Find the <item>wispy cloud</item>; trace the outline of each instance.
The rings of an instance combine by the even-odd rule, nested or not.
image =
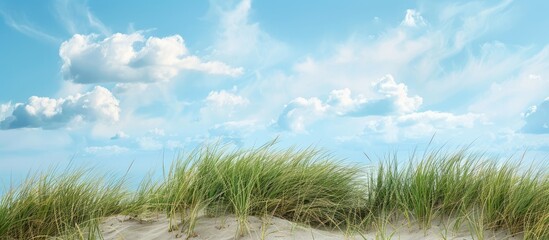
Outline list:
[[[210,6],[219,18],[219,30],[217,40],[213,47],[214,48],[213,55],[224,60],[230,60],[239,64],[248,64],[260,68],[269,66],[284,59],[289,52],[288,46],[284,43],[273,37],[263,30],[258,23],[250,20],[249,17],[252,6],[252,0],[243,0],[231,8],[222,8],[219,3],[225,1],[210,1]]]
[[[87,4],[87,1],[75,0],[74,1],[68,0],[57,0],[55,3],[55,7],[57,16],[67,31],[71,34],[97,32],[101,34],[106,36],[111,34],[111,30],[98,18],[92,13]]]
[[[19,32],[30,37],[49,42],[57,44],[61,42],[62,40],[41,30],[37,27],[30,23],[26,18],[20,19],[16,19],[10,14],[0,9],[0,15],[3,19],[6,25]]]
[[[116,155],[124,153],[129,151],[129,149],[125,147],[123,147],[116,145],[108,145],[106,146],[96,146],[86,147],[84,150],[85,153],[92,155]]]

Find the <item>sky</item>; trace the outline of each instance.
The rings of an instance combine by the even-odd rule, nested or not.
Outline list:
[[[361,162],[368,160],[364,154],[381,156],[392,151],[409,152],[425,146],[434,138],[432,145],[452,147],[470,144],[484,152],[506,156],[526,151],[542,158],[549,155],[549,31],[545,31],[549,23],[546,17],[547,1],[323,1],[217,1],[161,1],[54,0],[34,1],[0,0],[0,185],[16,180],[31,171],[66,162],[82,162],[115,171],[126,170],[131,163],[137,176],[206,142],[219,142],[238,147],[253,147],[277,138],[282,146],[319,146],[348,161]]]

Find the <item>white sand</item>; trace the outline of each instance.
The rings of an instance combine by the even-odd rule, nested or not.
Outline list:
[[[249,217],[249,232],[238,238],[236,234],[238,224],[234,216],[228,216],[211,218],[203,216],[198,219],[193,236],[187,239],[217,239],[223,240],[236,239],[311,239],[320,240],[343,239],[400,239],[404,240],[421,239],[433,240],[437,239],[457,239],[462,240],[479,238],[471,236],[467,228],[455,233],[449,232],[444,238],[445,228],[434,224],[428,231],[420,230],[417,226],[409,228],[406,224],[387,227],[384,234],[375,231],[359,234],[346,234],[340,231],[325,231],[304,226],[278,218],[263,219],[256,217]],[[107,218],[101,225],[104,239],[108,240],[137,239],[186,239],[186,235],[181,232],[181,224],[179,230],[169,231],[169,221],[165,215],[158,215],[145,220],[138,220],[125,216],[118,216]],[[509,236],[502,232],[495,233],[490,231],[485,231],[484,239],[523,239],[519,236],[515,237]]]

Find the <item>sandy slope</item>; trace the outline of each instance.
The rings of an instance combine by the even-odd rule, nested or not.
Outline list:
[[[237,238],[235,234],[237,230],[237,221],[233,216],[217,217],[215,218],[199,217],[195,231],[195,235],[189,238],[198,240],[203,239],[218,239],[222,240],[235,239],[311,239],[320,240],[343,239],[400,239],[404,240],[421,239],[443,239],[444,227],[435,225],[425,232],[416,227],[409,228],[404,225],[396,227],[387,227],[385,235],[373,231],[368,233],[360,234],[355,233],[350,235],[343,232],[325,231],[303,226],[289,221],[278,218],[269,218],[264,221],[257,217],[249,217],[249,227],[250,231],[243,236]],[[163,215],[159,215],[145,220],[138,220],[125,216],[117,216],[108,218],[102,223],[101,228],[105,240],[116,239],[184,239],[188,237],[179,230],[168,232],[169,220]],[[446,239],[457,239],[461,240],[470,239],[478,239],[471,236],[466,229],[460,232],[447,234]],[[485,231],[485,239],[522,239],[519,237],[506,236],[503,232],[497,233]]]

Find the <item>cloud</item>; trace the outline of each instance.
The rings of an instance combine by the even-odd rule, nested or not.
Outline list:
[[[155,136],[165,136],[166,134],[165,135],[165,130],[160,128],[154,128],[150,130],[149,129],[148,133]]]
[[[159,141],[154,138],[150,137],[142,137],[137,139],[137,143],[140,149],[144,150],[149,151],[159,150],[163,148],[163,144]]]
[[[367,103],[367,99],[362,95],[360,95],[355,98],[352,97],[352,91],[348,88],[343,88],[345,89],[333,90],[331,91],[328,98],[327,103],[333,110],[338,115],[346,115],[350,112],[352,112],[360,106]]]
[[[57,0],[55,3],[55,8],[57,16],[67,31],[71,34],[75,34],[85,32],[93,32],[97,31],[106,36],[111,34],[110,29],[106,26],[92,13],[84,0]]]
[[[424,112],[417,112],[404,115],[397,117],[397,121],[399,126],[413,126],[424,125],[432,127],[434,129],[441,129],[464,128],[472,128],[477,121],[481,121],[485,122],[480,114],[469,113],[461,115],[456,115],[452,113],[445,112],[431,111],[426,111]]]
[[[232,121],[224,122],[220,124],[217,124],[213,127],[208,130],[209,137],[216,137],[221,140],[225,142],[230,142],[236,144],[240,146],[244,144],[244,139],[254,132],[255,132],[261,127],[257,125],[257,121],[253,120],[242,120],[238,121]]]
[[[206,104],[211,106],[218,107],[240,106],[244,106],[248,104],[249,104],[249,100],[247,98],[225,91],[226,90],[222,90],[220,91],[211,91],[208,95],[206,99]]]
[[[536,106],[531,106],[528,110],[524,115],[524,119],[526,122],[524,126],[522,127],[521,131],[525,133],[536,134],[549,134],[549,98],[546,98],[542,103]]]
[[[0,122],[0,129],[29,128],[35,128],[54,129],[63,127],[73,121],[86,121],[90,122],[99,121],[118,121],[120,112],[119,103],[109,90],[97,85],[92,91],[82,94],[78,94],[64,98],[53,99],[46,97],[40,97],[34,96],[30,97],[26,103],[20,103],[16,105],[12,113]]]
[[[468,57],[477,57],[477,46],[482,46],[485,36],[505,26],[505,21],[508,17],[509,1],[494,3],[482,2],[433,5],[425,10],[434,13],[433,21],[417,30],[401,24],[384,29],[372,37],[363,35],[373,32],[358,32],[349,36],[347,40],[325,47],[328,51],[316,58],[308,57],[301,63],[295,64],[296,77],[288,78],[292,87],[286,91],[293,92],[301,92],[292,96],[302,96],[305,92],[314,94],[347,87],[355,91],[363,89],[371,83],[364,80],[364,76],[381,76],[389,72],[397,77],[406,76],[407,85],[412,86],[419,91],[424,98],[447,104],[456,103],[454,93],[471,95],[480,93],[485,89],[473,84],[485,84],[484,72],[496,71],[500,75],[499,66],[495,70],[488,65],[480,69],[471,69],[471,76],[460,76]],[[507,65],[510,55],[504,54],[504,58],[496,60],[504,70],[515,68],[525,63],[519,61],[514,65]],[[479,62],[486,64],[484,56],[478,56]],[[411,18],[417,11],[409,11],[407,15]],[[514,73],[502,74],[506,78]],[[501,54],[501,50],[492,51]],[[482,77],[475,77],[478,72]],[[496,77],[494,79],[505,79]]]
[[[0,105],[0,121],[4,120],[7,117],[12,113],[15,107],[16,106],[10,103],[12,102],[7,102],[9,103],[1,104]]]
[[[62,43],[59,52],[63,62],[61,70],[65,79],[84,84],[90,83],[109,82],[125,83],[148,82],[168,81],[174,78],[183,70],[192,70],[212,74],[235,76],[243,74],[243,68],[233,68],[221,62],[213,61],[203,61],[198,57],[190,54],[181,36],[177,35],[162,38],[154,37],[145,38],[140,32],[129,34],[117,33],[100,40],[97,35],[84,35],[76,34],[70,39]],[[137,50],[135,46],[143,46]]]
[[[372,84],[372,87],[376,95],[381,97],[369,99],[362,95],[353,97],[350,88],[339,89],[331,91],[325,103],[315,97],[307,99],[300,97],[293,100],[288,104],[284,108],[278,119],[277,124],[281,129],[299,132],[305,132],[305,125],[327,116],[334,115],[338,116],[357,117],[388,115],[399,115],[414,112],[418,110],[422,103],[422,98],[418,96],[408,97],[408,87],[402,83],[397,83],[391,75],[387,75]]]
[[[26,35],[40,40],[44,40],[53,43],[57,44],[61,42],[61,39],[47,33],[34,26],[25,19],[21,20],[16,20],[9,14],[1,10],[0,11],[0,16],[2,16],[6,25],[19,32]]]
[[[124,139],[129,138],[129,135],[128,135],[122,131],[117,132],[114,136],[113,136],[109,139],[113,140]]]
[[[546,72],[546,67],[549,60],[549,45],[542,52],[530,59],[524,60],[526,65],[525,69],[516,69],[521,72],[519,76],[511,78],[505,81],[492,83],[484,93],[478,96],[478,100],[469,107],[470,110],[476,112],[483,112],[489,115],[494,119],[501,122],[505,122],[510,120],[515,121],[520,121],[521,114],[527,107],[531,106],[547,96],[547,89],[549,89],[549,76]],[[543,75],[530,74],[533,73],[543,73]],[[504,107],[494,107],[496,106],[506,106]]]
[[[213,55],[225,59],[244,64],[258,65],[258,67],[263,67],[279,61],[286,55],[288,51],[286,45],[271,36],[260,28],[259,23],[250,21],[249,16],[252,5],[252,0],[242,0],[235,7],[228,9],[224,9],[215,1],[210,2],[212,9],[219,17],[219,34],[218,39],[214,47]]]
[[[406,85],[402,83],[396,83],[392,75],[386,75],[373,84],[375,91],[384,97],[381,99],[371,101],[360,104],[356,110],[348,114],[356,116],[379,115],[385,115],[393,113],[397,113],[398,114],[414,112],[421,106],[423,99],[418,96],[408,97],[408,89]]]
[[[117,145],[110,145],[106,146],[97,146],[85,147],[84,152],[89,154],[96,155],[116,155],[128,152],[129,150],[128,148],[119,146]]]
[[[183,149],[185,146],[186,145],[181,142],[176,140],[167,140],[165,144],[165,147],[170,150],[177,149]]]
[[[223,136],[233,138],[239,138],[244,137],[258,129],[257,122],[254,120],[242,120],[240,121],[230,121],[219,124],[217,124],[213,127],[208,130],[210,136]]]
[[[238,118],[239,114],[234,113],[243,113],[248,109],[247,106],[250,105],[250,100],[247,98],[236,93],[237,89],[233,88],[232,90],[228,91],[224,90],[216,91],[211,91],[206,98],[202,101],[203,105],[199,108],[199,116],[194,116],[204,121],[209,122],[209,124],[215,124],[224,121],[230,121],[235,119],[233,118]]]
[[[423,18],[419,12],[414,9],[408,9],[407,8],[405,17],[401,23],[401,25],[410,27],[414,27],[425,26],[426,24],[425,20]]]
[[[482,114],[469,113],[458,115],[449,112],[427,111],[423,112],[417,112],[406,114],[399,116],[389,116],[371,120],[368,121],[362,135],[364,137],[378,136],[386,142],[396,142],[407,139],[416,139],[424,137],[428,137],[440,131],[456,129],[467,129],[474,128],[476,124],[488,124]]]
[[[329,107],[319,99],[315,97],[307,99],[300,97],[298,97],[286,105],[285,106],[277,121],[277,126],[284,130],[289,130],[295,132],[302,133],[306,132],[306,125],[311,123],[325,115]]]

